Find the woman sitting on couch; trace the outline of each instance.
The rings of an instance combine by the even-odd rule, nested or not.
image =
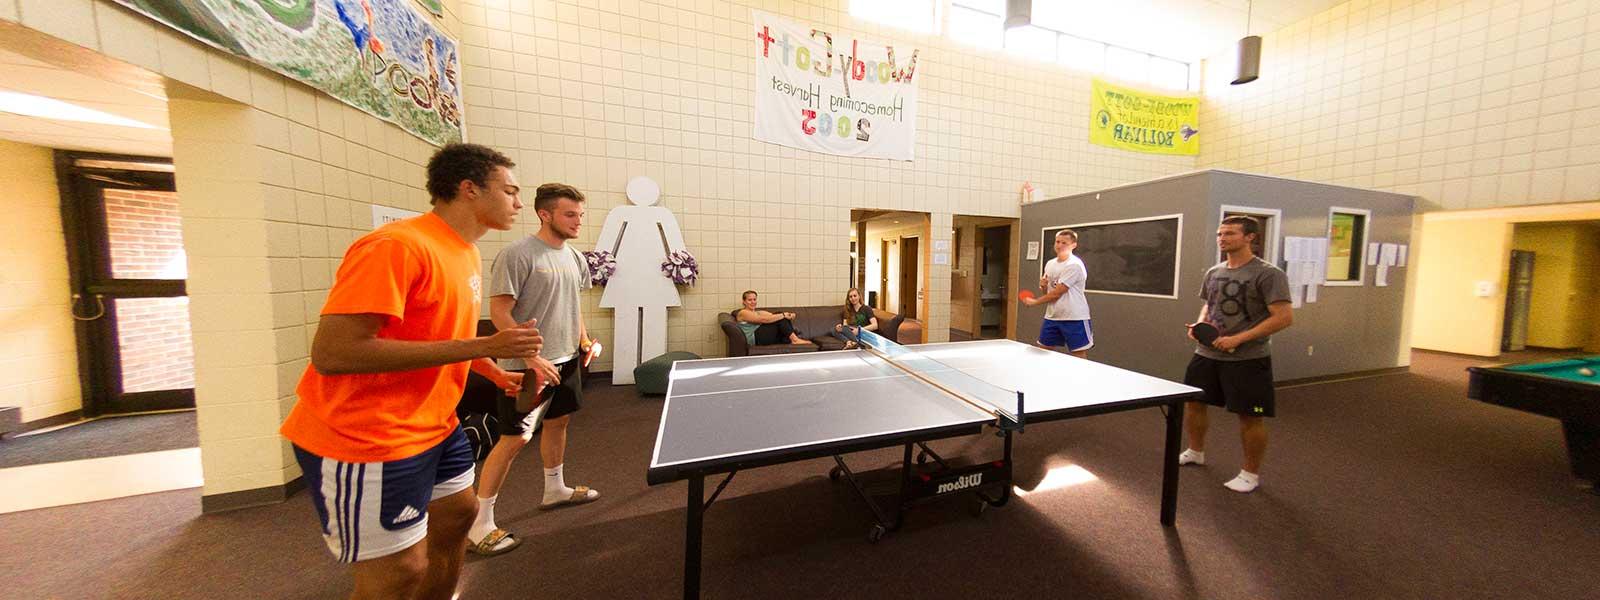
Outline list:
[[[878,331],[879,323],[873,312],[872,308],[863,304],[859,290],[851,287],[847,292],[846,302],[841,312],[842,323],[834,327],[834,336],[844,340],[846,349],[856,348],[856,343],[843,335],[843,328],[848,327],[853,327],[868,331]]]
[[[810,344],[813,343],[800,337],[793,324],[794,313],[788,312],[777,314],[757,309],[757,292],[750,290],[742,293],[742,307],[734,312],[734,317],[750,345],[760,345],[788,343],[793,344]]]

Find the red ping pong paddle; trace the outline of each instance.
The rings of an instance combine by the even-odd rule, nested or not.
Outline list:
[[[522,388],[518,395],[515,406],[518,412],[529,412],[540,403],[543,390],[547,383],[543,374],[536,369],[529,369],[524,378]]]
[[[1026,301],[1033,299],[1036,295],[1030,290],[1025,289],[1018,292],[1018,296],[1019,300]]]
[[[1202,345],[1207,347],[1211,347],[1213,342],[1218,338],[1220,334],[1216,327],[1208,323],[1202,322],[1190,326],[1191,335]]]

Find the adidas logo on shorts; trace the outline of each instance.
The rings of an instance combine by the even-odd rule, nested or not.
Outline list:
[[[422,515],[417,509],[407,504],[392,522],[392,524],[397,524],[418,518]]]

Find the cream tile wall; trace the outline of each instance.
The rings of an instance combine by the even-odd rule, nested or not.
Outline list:
[[[1353,0],[1264,36],[1260,80],[1232,87],[1233,57],[1225,53],[1206,61],[1201,122],[1210,134],[1202,148],[1199,166],[1224,168],[1420,195],[1423,210],[1478,208],[1600,199],[1600,3],[1587,0]]]
[[[623,201],[622,190],[630,175],[651,175],[663,185],[663,205],[673,211],[702,267],[700,284],[684,291],[684,306],[670,310],[668,346],[708,356],[724,353],[714,314],[737,303],[740,290],[754,288],[775,305],[833,304],[847,283],[849,212],[853,207],[931,212],[934,240],[948,240],[952,214],[1018,216],[1018,188],[1029,180],[1050,196],[1080,192],[1192,170],[1194,158],[1139,155],[1087,144],[1089,79],[1081,74],[849,18],[847,0],[778,1],[672,0],[461,0],[469,139],[514,151],[525,184],[560,179],[590,193],[590,223],[577,244],[590,250],[607,211]],[[752,117],[754,81],[752,6],[843,35],[919,48],[920,99],[916,161],[902,162],[821,155],[754,141]],[[929,340],[946,340],[949,317],[949,265],[929,266]],[[611,336],[611,315],[589,294],[585,314],[591,329],[604,340]],[[504,242],[484,243],[487,257]]]
[[[178,191],[182,202],[196,362],[196,390],[206,496],[280,485],[300,475],[288,446],[276,430],[295,400],[294,387],[306,364],[318,314],[340,258],[350,242],[372,228],[372,203],[418,211],[427,210],[423,165],[436,148],[390,124],[366,115],[308,87],[215,50],[107,0],[0,0],[0,16],[60,39],[49,55],[64,61],[122,61],[167,77]],[[457,37],[460,29],[453,1],[440,25]]]
[[[65,254],[66,249],[52,151],[46,148],[0,140],[0,155],[7,158],[0,166],[0,190],[6,191],[8,207],[0,221],[0,270],[0,314],[0,358],[0,406],[20,407],[24,423],[83,408],[79,382],[74,324],[69,312],[69,274]],[[83,307],[88,315],[95,308],[91,305]]]

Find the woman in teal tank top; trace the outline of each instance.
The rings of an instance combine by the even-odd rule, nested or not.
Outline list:
[[[787,312],[778,314],[756,309],[758,294],[751,290],[742,293],[742,306],[734,311],[734,318],[750,345],[762,345],[786,343],[801,345],[813,343],[802,338],[794,327],[793,322],[796,314]]]

